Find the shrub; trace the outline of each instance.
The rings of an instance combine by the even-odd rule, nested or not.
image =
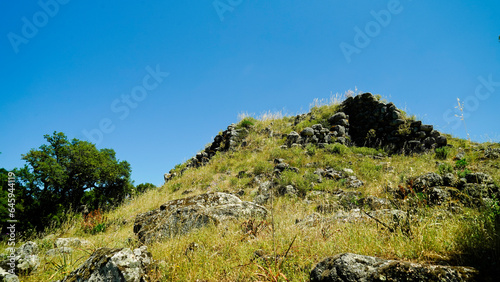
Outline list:
[[[453,172],[453,167],[451,165],[447,164],[441,164],[438,166],[438,170],[439,174],[444,175],[444,174]]]
[[[455,164],[455,167],[458,169],[465,169],[468,164],[467,160],[464,157],[463,159],[457,160]]]
[[[255,118],[249,117],[245,117],[245,118],[241,120],[237,126],[237,128],[249,128],[253,126],[254,126],[257,121]]]
[[[435,156],[437,159],[441,159],[444,160],[448,158],[450,152],[450,148],[448,147],[442,147],[440,148],[436,148],[435,151]]]
[[[93,235],[97,233],[104,232],[106,228],[106,218],[100,210],[101,209],[98,209],[91,212],[87,215],[85,217],[83,222],[82,223],[82,228],[84,232],[93,234]]]

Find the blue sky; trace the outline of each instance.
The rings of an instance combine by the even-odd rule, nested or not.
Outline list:
[[[352,89],[379,94],[443,132],[466,138],[463,123],[454,116],[458,98],[465,102],[465,120],[470,137],[476,141],[500,141],[499,109],[500,103],[500,1],[413,1],[409,0],[359,1],[249,1],[243,0],[127,1],[43,0],[38,1],[1,1],[0,6],[0,81],[2,88],[0,111],[0,166],[9,169],[23,166],[21,155],[45,143],[42,135],[61,130],[69,137],[97,143],[98,148],[113,148],[119,159],[130,162],[135,183],[149,182],[159,185],[163,183],[163,173],[190,158],[210,142],[217,133],[238,120],[238,114],[243,112],[259,114],[270,110],[293,114],[307,112],[312,101]]]

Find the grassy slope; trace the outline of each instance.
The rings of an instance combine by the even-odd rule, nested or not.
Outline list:
[[[295,221],[313,213],[316,205],[334,200],[329,196],[318,196],[309,204],[301,198],[280,197],[265,206],[274,213],[274,233],[271,226],[272,217],[268,217],[255,236],[247,236],[242,230],[243,220],[231,222],[198,230],[187,235],[148,246],[154,257],[158,262],[149,275],[155,280],[193,281],[200,279],[211,281],[264,280],[281,272],[292,281],[307,281],[311,268],[325,257],[344,252],[350,252],[387,258],[421,262],[457,264],[470,264],[474,259],[483,257],[485,253],[491,255],[493,228],[484,214],[473,209],[463,208],[463,213],[449,213],[442,207],[429,207],[419,201],[411,225],[413,237],[409,238],[399,231],[391,233],[373,221],[354,223],[337,223],[310,228],[298,226]],[[481,149],[488,144],[475,144],[449,137],[450,143],[454,146],[446,160],[437,160],[433,152],[421,155],[407,156],[396,155],[375,159],[370,156],[382,152],[368,148],[350,148],[337,145],[322,149],[311,146],[305,148],[279,149],[286,139],[278,137],[270,137],[263,130],[268,126],[276,133],[288,133],[293,130],[298,131],[312,123],[307,120],[293,127],[289,118],[270,117],[255,122],[246,139],[248,145],[231,152],[218,154],[204,167],[188,170],[165,185],[140,195],[106,215],[107,230],[94,236],[83,231],[81,217],[76,217],[49,236],[35,240],[41,248],[42,253],[50,249],[56,237],[79,237],[91,241],[93,246],[77,251],[71,255],[55,258],[42,258],[42,266],[30,276],[21,277],[22,281],[46,281],[60,279],[66,274],[80,265],[93,250],[99,247],[136,247],[138,244],[132,231],[135,215],[158,207],[167,201],[210,191],[245,192],[241,199],[252,201],[258,186],[253,180],[256,174],[271,180],[274,158],[282,158],[291,165],[300,169],[299,175],[285,173],[279,181],[282,185],[292,184],[302,190],[330,190],[339,189],[360,191],[364,196],[371,195],[392,198],[392,194],[387,193],[387,187],[395,188],[411,177],[430,172],[438,172],[437,161],[455,166],[452,158],[460,148],[465,149],[469,170],[485,172],[493,176],[496,183],[500,183],[500,160],[481,160]],[[317,167],[324,168],[329,166],[336,169],[351,168],[356,176],[366,184],[358,189],[346,189],[340,182],[329,181],[313,186],[310,181],[314,178],[312,173]],[[257,249],[268,255],[277,254],[284,255],[295,238],[284,263],[255,259],[254,253]],[[318,120],[326,118],[336,111],[337,105],[315,106],[312,111]],[[239,171],[245,171],[246,175],[238,179]],[[198,248],[188,248],[195,242]],[[497,253],[493,260],[500,258]]]

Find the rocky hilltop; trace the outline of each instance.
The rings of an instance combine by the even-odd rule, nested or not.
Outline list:
[[[290,117],[272,116],[256,119],[248,117],[220,132],[207,147],[185,163],[177,166],[164,175],[165,184],[139,195],[96,221],[77,215],[62,228],[18,246],[14,258],[5,257],[1,264],[0,278],[8,281],[49,281],[436,281],[496,281],[500,259],[500,189],[500,144],[479,144],[451,137],[408,115],[392,103],[382,101],[379,96],[364,93],[335,104],[317,105],[308,113]],[[105,227],[88,234],[81,226],[95,223]],[[16,276],[7,272],[13,262]]]

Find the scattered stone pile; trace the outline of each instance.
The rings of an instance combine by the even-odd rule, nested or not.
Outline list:
[[[207,164],[212,157],[218,152],[224,152],[234,148],[245,138],[248,133],[248,129],[244,128],[236,129],[236,124],[230,124],[227,129],[220,134],[215,137],[213,142],[208,146],[206,147],[204,151],[198,153],[188,162],[187,167],[192,167],[196,168],[201,166]],[[164,179],[166,183],[178,175],[171,170],[169,173],[164,174]]]
[[[245,128],[236,129],[236,125],[232,124],[220,135],[217,135],[211,145],[207,147],[204,151],[199,153],[194,157],[192,158],[190,164],[187,166],[194,167],[198,167],[204,165],[219,151],[224,152],[230,149],[234,149],[237,145],[244,137],[249,131]]]
[[[353,173],[353,171],[349,169],[344,169],[344,171],[338,171],[331,168],[329,168],[323,169],[319,168],[313,173],[319,176],[319,178],[318,182],[320,182],[321,183],[323,178],[337,180],[342,180],[345,182],[345,186],[348,188],[358,188],[365,184],[354,175],[348,175]]]
[[[367,256],[349,253],[345,253],[328,258],[317,264],[310,274],[310,282],[325,281],[364,281],[368,282],[373,281],[470,281],[476,281],[478,274],[477,270],[472,268],[431,265],[425,265],[400,261],[388,260]]]
[[[217,192],[213,192],[176,200],[170,201],[156,209],[148,212],[137,215],[134,225],[134,231],[140,241],[146,244],[166,238],[187,233],[194,229],[203,227],[209,224],[216,224],[230,219],[252,217],[265,217],[268,211],[263,207],[253,203],[242,201],[236,196],[229,194]]]
[[[462,204],[480,206],[484,203],[500,197],[500,188],[496,186],[491,176],[481,172],[467,174],[464,178],[457,178],[451,173],[447,173],[442,176],[435,173],[428,173],[417,177],[411,178],[407,181],[407,187],[401,187],[394,191],[397,197],[402,198],[413,192],[417,193],[421,192],[427,195],[430,204],[441,205],[452,199],[462,202]]]
[[[300,134],[294,131],[288,135],[285,147],[289,148],[312,143],[322,147],[329,143],[339,143],[347,145],[374,147],[385,147],[391,151],[399,153],[420,152],[447,145],[447,139],[434,129],[432,125],[426,125],[419,121],[413,121],[405,118],[403,112],[392,103],[385,103],[380,101],[369,92],[355,97],[350,97],[341,104],[340,111],[330,117],[328,121],[330,128],[324,128],[322,124],[316,124],[302,130]]]
[[[348,116],[349,122],[349,134],[353,143],[358,146],[379,147],[387,147],[393,151],[406,152],[421,152],[433,148],[445,146],[448,143],[446,137],[441,135],[438,131],[434,130],[432,125],[425,125],[420,121],[411,121],[405,118],[403,112],[397,108],[393,103],[385,103],[379,100],[369,92],[364,94],[347,98],[341,105],[340,109]]]

